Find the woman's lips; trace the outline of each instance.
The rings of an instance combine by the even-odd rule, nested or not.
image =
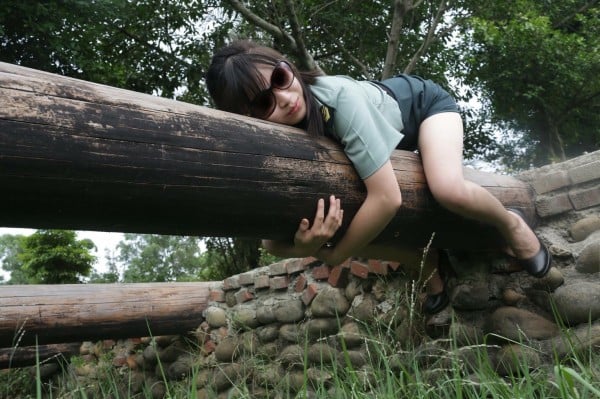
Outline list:
[[[298,101],[297,99],[292,108],[288,113],[288,115],[292,115],[298,111],[299,107],[299,99]]]

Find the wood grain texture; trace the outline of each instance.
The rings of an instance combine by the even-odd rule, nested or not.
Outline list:
[[[215,283],[198,282],[191,283],[90,284],[56,285],[8,285],[0,286],[0,348],[10,348],[37,344],[47,344],[78,341],[177,334],[195,330],[203,320],[202,312],[207,308],[210,285]]]
[[[340,147],[328,139],[310,137],[300,130],[193,105],[59,76],[8,64],[0,64],[0,188],[0,225],[8,227],[50,228],[207,236],[231,236],[285,239],[292,237],[300,219],[314,215],[317,199],[333,194],[342,198],[346,222],[338,234],[342,234],[365,197],[365,188]],[[490,227],[462,219],[441,208],[433,199],[427,187],[418,154],[395,150],[392,161],[403,195],[403,208],[374,242],[383,246],[424,246],[435,231],[435,246],[449,248],[493,248],[502,244],[497,232]],[[518,207],[533,216],[533,193],[529,185],[514,178],[464,169],[467,178],[483,186],[507,205]]]

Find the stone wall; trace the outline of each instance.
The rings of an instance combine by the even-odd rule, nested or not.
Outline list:
[[[367,385],[375,376],[373,368],[382,357],[393,372],[405,368],[408,361],[427,362],[451,349],[467,363],[471,348],[484,348],[496,373],[509,375],[524,366],[543,369],[551,367],[557,359],[600,348],[600,151],[570,161],[526,172],[518,177],[531,183],[536,191],[539,222],[536,231],[548,245],[554,257],[553,267],[546,277],[537,280],[518,270],[509,258],[499,253],[468,251],[446,253],[444,257],[453,271],[446,284],[452,304],[436,316],[424,317],[419,312],[425,276],[420,276],[419,266],[373,260],[355,259],[336,267],[325,265],[315,259],[290,259],[228,278],[214,286],[210,293],[211,302],[205,313],[205,320],[191,336],[200,353],[192,356],[183,336],[82,345],[82,354],[87,361],[97,359],[102,351],[111,350],[113,367],[132,370],[132,380],[137,388],[150,383],[155,398],[164,396],[164,387],[158,375],[164,372],[169,379],[185,378],[194,366],[198,397],[226,396],[232,385],[245,386],[256,398],[276,389],[292,391],[301,389],[304,383],[326,386],[331,377],[321,366],[351,367],[362,375]],[[89,375],[89,366],[81,364],[73,368],[78,375]]]

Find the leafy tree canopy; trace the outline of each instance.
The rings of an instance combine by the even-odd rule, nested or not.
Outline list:
[[[10,279],[7,283],[14,284],[28,284],[28,279],[22,269],[22,263],[18,256],[22,251],[22,241],[25,236],[19,235],[4,234],[0,236],[0,262],[4,271],[10,273]]]
[[[123,282],[162,282],[200,280],[200,257],[201,253],[200,238],[194,237],[171,236],[151,234],[138,235],[134,234],[125,234],[124,240],[117,245],[117,260],[125,266],[123,277]]]
[[[76,232],[61,230],[39,230],[29,236],[4,235],[0,237],[0,259],[4,270],[12,274],[8,284],[47,284],[78,283],[82,282],[82,278],[89,276],[96,258],[89,252],[96,247],[90,239],[76,240]]]
[[[519,0],[508,2],[489,2],[474,8],[472,17],[464,27],[471,31],[470,39],[463,48],[469,62],[467,83],[473,86],[481,88],[491,107],[491,116],[494,120],[502,122],[509,128],[524,133],[528,139],[531,158],[536,164],[544,164],[551,160],[560,160],[600,147],[600,8],[597,1],[585,1],[571,0],[544,2],[532,0]]]

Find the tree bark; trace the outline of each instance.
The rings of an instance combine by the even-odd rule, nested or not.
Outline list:
[[[210,287],[215,283],[200,282],[198,283],[171,283],[105,284],[0,286],[0,348],[11,348],[39,344],[49,344],[66,342],[178,334],[195,330],[203,321],[202,311],[206,309],[209,298]]]
[[[291,239],[302,217],[313,217],[318,199],[333,194],[341,198],[346,219],[337,236],[343,233],[365,197],[365,188],[339,145],[325,138],[313,138],[300,130],[211,109],[0,63],[0,188],[0,227],[49,228],[167,234]],[[435,231],[434,246],[442,248],[497,248],[504,244],[493,228],[461,218],[441,208],[433,199],[427,187],[419,156],[414,153],[396,150],[391,158],[403,195],[403,206],[389,225],[373,242],[381,246],[424,247]],[[514,178],[465,169],[466,177],[486,188],[504,204],[520,208],[531,216],[534,210],[532,190],[529,185]]]

